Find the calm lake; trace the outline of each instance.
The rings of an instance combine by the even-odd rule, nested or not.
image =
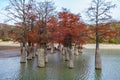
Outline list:
[[[35,59],[31,61],[26,61],[28,62],[20,64],[20,57],[2,58],[0,58],[0,80],[120,80],[120,50],[110,50],[112,49],[106,50],[100,50],[102,62],[102,70],[100,71],[96,71],[94,68],[94,50],[92,49],[84,49],[82,54],[81,54],[78,56],[74,56],[74,60],[75,68],[73,69],[69,69],[66,62],[62,59],[63,57],[59,54],[58,53],[54,54],[49,54],[48,57],[49,61],[46,66],[46,68],[38,68],[37,65],[37,58],[33,58]]]

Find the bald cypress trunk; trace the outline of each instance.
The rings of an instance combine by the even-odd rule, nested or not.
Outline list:
[[[67,49],[69,56],[69,67],[70,69],[74,68],[74,61],[72,52],[70,48],[67,48]]]
[[[30,60],[32,60],[33,55],[32,52],[32,46],[28,46],[28,55],[27,59]]]
[[[96,32],[96,44],[95,57],[95,69],[101,69],[101,56],[99,50],[99,37],[97,29]]]
[[[74,53],[77,57],[79,55],[78,50],[78,48],[76,46],[74,49]]]
[[[83,52],[83,48],[81,44],[78,46],[78,52],[81,53]]]
[[[96,51],[95,58],[95,69],[101,69],[101,57],[100,53]]]
[[[38,67],[42,68],[45,67],[45,57],[44,59],[45,55],[44,56],[45,51],[44,48],[40,48],[39,50],[38,48],[38,53],[39,51],[38,56]]]
[[[21,47],[21,56],[20,61],[21,63],[25,63],[26,61],[26,52],[25,47]]]
[[[45,53],[45,63],[48,63],[48,54],[47,56],[48,52],[46,48]]]
[[[36,48],[37,47],[33,46],[32,52],[32,56],[34,59],[36,52]]]
[[[65,61],[69,61],[69,55],[67,47],[64,47],[64,49],[65,53],[64,51],[65,57]]]

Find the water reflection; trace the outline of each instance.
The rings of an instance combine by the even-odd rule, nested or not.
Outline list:
[[[95,70],[95,80],[102,80],[101,75],[102,77],[102,70]]]
[[[30,60],[25,63],[19,63],[20,59],[19,57],[5,58],[0,58],[0,80],[119,80],[120,78],[119,73],[120,75],[120,54],[120,50],[101,50],[100,52],[102,56],[102,71],[94,69],[94,50],[90,49],[85,49],[83,52],[83,54],[81,54],[78,56],[74,56],[74,60],[75,68],[73,69],[68,69],[67,62],[63,60],[62,61],[62,56],[58,54],[54,54],[48,55],[48,60],[50,61],[46,64],[46,68],[38,68],[37,65],[37,58],[35,58],[32,60]]]

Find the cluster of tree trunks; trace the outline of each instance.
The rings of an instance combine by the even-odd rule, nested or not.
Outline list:
[[[23,47],[22,43],[21,46],[21,57],[20,61],[21,63],[25,63],[27,60],[31,60],[36,57],[37,59],[37,63],[38,65],[37,66],[41,68],[45,67],[45,64],[48,63],[48,58],[47,54],[52,52],[53,54],[55,49],[52,49],[51,47],[51,51],[49,51],[45,48],[40,48],[36,46],[38,45],[34,44],[33,46],[27,46]],[[70,69],[74,68],[74,55],[76,55],[77,56],[79,53],[78,49],[74,47],[74,50],[73,48],[71,49],[68,47],[64,47],[63,45],[59,45],[57,48],[57,49],[61,55],[65,57],[64,60],[69,62],[68,68],[69,67]],[[52,47],[54,47],[53,44]],[[76,54],[77,52],[77,55]]]

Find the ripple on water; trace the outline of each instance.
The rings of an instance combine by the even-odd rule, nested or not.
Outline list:
[[[88,49],[84,50],[83,54],[74,57],[75,68],[73,69],[68,69],[67,62],[63,61],[61,56],[60,58],[58,54],[56,54],[48,55],[48,59],[49,61],[46,66],[46,68],[38,68],[37,65],[37,58],[36,58],[32,61],[27,61],[27,63],[23,64],[21,64],[19,63],[20,59],[19,57],[5,58],[0,58],[0,80],[119,80],[120,78],[119,73],[120,75],[120,54],[120,50],[114,50],[110,51],[106,50],[101,50],[100,52],[102,56],[102,71],[95,71],[94,68],[94,50],[92,50]]]

